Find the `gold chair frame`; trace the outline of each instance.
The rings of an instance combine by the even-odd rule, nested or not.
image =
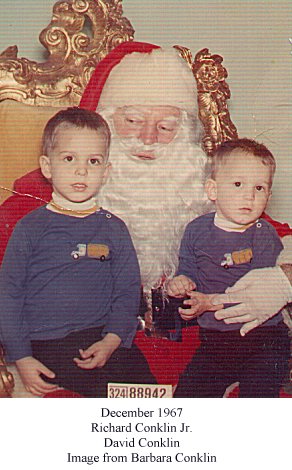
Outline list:
[[[82,94],[98,62],[120,43],[133,40],[135,32],[129,20],[123,16],[122,0],[60,0],[53,7],[51,22],[40,34],[39,39],[47,52],[48,58],[43,63],[17,57],[18,51],[17,46],[11,46],[0,54],[0,101],[10,99],[34,106],[71,106],[78,105]],[[211,156],[222,141],[237,137],[237,132],[228,112],[227,101],[230,97],[230,90],[226,82],[227,72],[222,64],[223,58],[218,55],[212,55],[207,48],[199,51],[193,60],[189,49],[179,46],[175,46],[186,60],[193,72],[197,85],[199,117],[202,123],[204,134],[202,140],[202,145],[207,155]],[[13,389],[13,378],[6,368],[2,351],[0,349],[0,397],[10,397]]]

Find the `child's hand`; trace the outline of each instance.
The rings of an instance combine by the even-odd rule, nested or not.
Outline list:
[[[199,316],[206,311],[216,311],[223,307],[223,305],[213,305],[212,301],[216,294],[205,294],[197,291],[195,292],[188,292],[189,299],[185,300],[183,303],[190,306],[190,308],[184,309],[180,307],[178,310],[180,315],[183,320],[188,321]]]
[[[120,346],[121,340],[117,335],[112,333],[108,333],[103,339],[93,344],[85,350],[79,349],[80,358],[74,358],[74,362],[75,362],[77,366],[83,369],[92,369],[97,367],[100,368],[104,366],[114,351]]]
[[[16,365],[26,389],[26,390],[35,395],[40,396],[53,391],[59,388],[58,385],[47,383],[40,377],[40,373],[49,378],[54,378],[55,376],[54,372],[49,369],[42,363],[36,359],[30,356],[22,358],[16,361]]]
[[[196,285],[191,279],[184,275],[179,275],[168,281],[166,289],[169,296],[176,297],[178,298],[183,297],[189,292],[195,289]]]

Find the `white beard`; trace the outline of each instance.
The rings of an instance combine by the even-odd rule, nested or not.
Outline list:
[[[136,250],[140,266],[143,286],[146,293],[150,292],[151,288],[157,287],[166,279],[174,275],[178,264],[178,254],[181,238],[186,224],[194,218],[208,211],[207,199],[204,192],[204,173],[206,162],[206,157],[202,150],[195,144],[181,142],[179,138],[164,146],[156,160],[144,160],[131,156],[125,149],[124,142],[134,141],[136,139],[120,139],[112,133],[112,138],[110,156],[112,167],[108,180],[98,195],[98,203],[103,207],[124,220],[128,227]]]

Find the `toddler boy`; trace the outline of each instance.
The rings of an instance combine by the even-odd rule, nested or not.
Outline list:
[[[274,266],[282,248],[282,244],[273,227],[260,217],[264,210],[270,197],[275,165],[274,157],[265,146],[247,138],[224,142],[218,149],[211,163],[211,176],[206,183],[206,191],[209,199],[215,203],[216,211],[202,216],[190,222],[185,231],[181,244],[177,276],[168,283],[168,294],[175,297],[191,297],[183,303],[191,305],[190,309],[180,308],[179,312],[185,321],[198,316],[201,343],[192,360],[182,375],[175,393],[175,397],[222,397],[226,388],[232,383],[240,381],[240,397],[277,397],[288,365],[289,349],[289,341],[287,331],[280,312],[244,337],[240,335],[241,323],[229,324],[216,320],[214,313],[215,307],[212,303],[212,294],[223,292],[251,269]],[[199,292],[192,292],[195,288]]]
[[[43,154],[40,158],[40,164],[43,175],[53,184],[53,196],[49,203],[35,210],[19,221],[9,241],[0,274],[0,301],[1,305],[0,324],[1,340],[5,348],[8,361],[15,362],[27,391],[40,396],[61,387],[77,392],[86,397],[106,397],[108,382],[154,382],[143,355],[132,343],[137,327],[141,283],[138,263],[134,247],[125,224],[111,213],[98,207],[97,195],[110,170],[108,160],[110,133],[107,123],[97,113],[77,108],[69,108],[58,113],[46,124],[43,136]]]

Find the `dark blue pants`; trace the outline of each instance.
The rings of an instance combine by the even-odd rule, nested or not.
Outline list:
[[[178,386],[175,392],[175,397],[194,397],[209,398],[222,397],[227,387],[233,383],[240,381],[240,398],[257,398],[264,397],[269,398],[278,397],[281,386],[288,371],[288,362],[290,354],[290,340],[288,336],[288,331],[285,325],[281,323],[277,326],[256,328],[241,338],[239,331],[229,331],[223,332],[200,329],[201,344],[180,378]]]
[[[73,357],[79,357],[79,349],[85,349],[102,338],[101,332],[103,328],[92,328],[72,333],[61,339],[41,341],[32,341],[33,356],[44,364],[57,375],[54,379],[43,378],[48,382],[57,384],[65,389],[77,392],[85,397],[96,397],[105,398],[107,395],[107,382],[130,383],[156,383],[155,379],[151,373],[145,358],[139,349],[134,344],[130,349],[120,347],[114,352],[104,367],[87,370],[79,368],[73,361]]]

